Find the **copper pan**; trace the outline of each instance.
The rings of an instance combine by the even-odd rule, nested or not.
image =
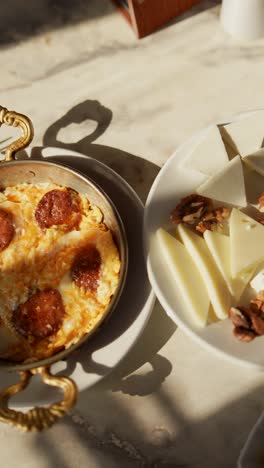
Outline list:
[[[119,250],[121,261],[121,269],[118,287],[102,317],[95,327],[74,345],[45,359],[29,363],[15,363],[0,359],[0,368],[18,372],[20,376],[20,382],[0,391],[0,420],[25,431],[40,431],[51,426],[73,407],[77,399],[78,392],[76,384],[68,377],[56,377],[50,374],[50,366],[55,362],[65,358],[90,338],[100,326],[106,317],[112,313],[119,299],[125,283],[128,263],[128,252],[126,236],[122,221],[113,203],[98,185],[86,176],[60,163],[30,160],[16,161],[15,156],[16,152],[26,147],[33,140],[33,127],[29,118],[0,106],[0,125],[5,124],[10,126],[19,127],[22,131],[22,136],[6,148],[5,158],[0,165],[0,189],[20,183],[35,183],[51,181],[74,189],[82,194],[86,194],[91,203],[97,205],[104,214],[104,221],[112,233]],[[64,394],[62,400],[54,403],[47,407],[36,407],[25,413],[9,408],[9,400],[12,396],[26,388],[34,374],[40,374],[44,383],[60,388]]]

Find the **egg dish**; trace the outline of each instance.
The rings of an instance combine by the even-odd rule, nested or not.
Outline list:
[[[97,206],[91,205],[87,197],[67,187],[63,187],[53,183],[24,184],[8,187],[0,193],[0,358],[8,359],[16,362],[37,360],[48,357],[59,351],[76,343],[88,332],[92,330],[102,318],[119,283],[120,263],[119,253],[111,233],[103,221],[103,214]]]

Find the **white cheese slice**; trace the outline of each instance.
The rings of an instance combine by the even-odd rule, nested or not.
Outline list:
[[[231,271],[232,277],[236,277],[243,271],[245,271],[252,267],[257,266],[264,258],[264,251],[263,247],[264,243],[264,226],[259,223],[247,215],[236,209],[233,209],[230,218],[230,241],[231,253],[230,257],[231,261]]]
[[[218,322],[219,322],[219,320],[215,313],[215,312],[211,303],[210,303],[208,315],[207,324],[208,325]]]
[[[245,182],[246,192],[247,201],[249,205],[254,205],[257,209],[259,204],[258,202],[260,195],[263,193],[264,189],[264,177],[257,172],[247,164],[243,164],[243,169]],[[244,162],[246,158],[242,161]]]
[[[228,162],[228,164],[215,175],[211,177],[197,188],[197,193],[206,197],[211,198],[214,200],[238,206],[245,207],[247,204],[243,171],[242,163],[240,157],[236,156],[235,158]]]
[[[261,149],[249,155],[244,158],[244,162],[251,168],[261,175],[264,176],[264,148]],[[264,192],[264,188],[263,186],[263,190]]]
[[[206,133],[202,139],[193,150],[182,163],[183,166],[192,169],[196,170],[206,175],[212,175],[216,173],[228,163],[228,156],[219,130],[217,126],[211,126]]]
[[[235,150],[243,157],[258,150],[263,146],[264,134],[264,111],[260,111],[255,113],[247,118],[233,122],[225,126],[224,127],[226,132],[228,136],[228,143],[232,145]]]
[[[245,288],[249,282],[256,268],[252,268],[243,275],[239,276],[236,278],[232,278],[231,272],[230,257],[230,238],[227,236],[214,231],[206,230],[203,235],[206,243],[215,262],[230,292],[235,298],[238,301],[242,294]]]
[[[191,315],[195,323],[199,326],[205,326],[207,319],[209,308],[209,297],[204,286],[203,280],[192,259],[189,255],[184,245],[163,229],[161,227],[157,232],[157,237],[161,255],[163,256],[168,267],[175,282],[175,287],[178,287],[189,312]]]
[[[216,315],[220,319],[226,319],[231,303],[232,297],[226,285],[206,244],[204,239],[181,224],[178,227],[179,234],[186,248],[196,265],[202,276],[211,302]]]
[[[261,269],[257,274],[252,280],[250,283],[251,287],[258,293],[261,291],[264,291],[264,269]]]

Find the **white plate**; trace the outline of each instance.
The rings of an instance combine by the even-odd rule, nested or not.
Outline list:
[[[156,246],[154,234],[160,226],[168,224],[169,214],[181,198],[193,192],[204,179],[204,175],[182,168],[180,164],[208,130],[204,128],[181,146],[177,150],[166,163],[158,175],[151,189],[146,203],[144,219],[144,243],[148,274],[154,291],[163,307],[172,320],[178,324],[185,332],[208,350],[239,364],[259,369],[264,370],[264,337],[259,337],[251,342],[246,344],[234,339],[232,332],[232,323],[227,319],[203,328],[196,327],[189,316],[187,311],[168,272],[167,267]],[[227,119],[223,123],[246,118],[251,112]]]
[[[86,174],[99,184],[110,197],[119,211],[127,233],[129,252],[129,264],[126,284],[119,302],[112,316],[97,334],[81,348],[68,357],[67,361],[62,361],[52,366],[52,373],[71,376],[77,384],[80,391],[88,389],[111,372],[131,349],[141,334],[147,322],[153,307],[155,298],[148,280],[144,259],[142,241],[142,228],[144,207],[137,195],[129,185],[117,174],[107,166],[91,158],[72,151],[55,148],[46,148],[41,152],[34,149],[32,157],[36,158],[42,156],[50,160],[64,163]],[[15,397],[13,405],[26,407],[32,404],[44,404],[51,401],[55,394],[50,387],[42,384],[37,378],[33,378],[30,386],[26,391]],[[6,386],[18,380],[14,373],[0,372],[0,378],[1,386]]]

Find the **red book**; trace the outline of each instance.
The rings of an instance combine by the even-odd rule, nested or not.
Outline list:
[[[166,23],[201,1],[202,0],[113,0],[118,7],[132,26],[138,38],[141,38],[151,33],[159,28]]]

